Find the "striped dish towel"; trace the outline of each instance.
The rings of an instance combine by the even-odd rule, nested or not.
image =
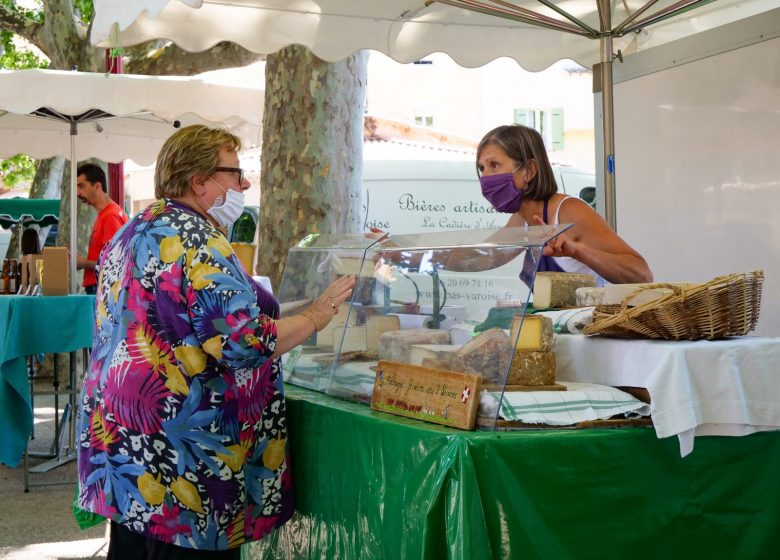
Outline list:
[[[339,365],[334,373],[331,388],[333,390],[340,390],[356,397],[362,397],[370,399],[373,394],[373,390],[375,377],[375,373],[369,366],[375,366],[377,362],[346,362]]]
[[[288,352],[283,361],[283,369],[285,381],[303,387],[326,393],[336,389],[340,394],[353,394],[359,397],[370,398],[373,393],[375,374],[369,366],[375,366],[377,362],[346,362],[339,364],[331,379],[332,354],[324,353],[302,354],[300,346]]]
[[[624,392],[609,386],[583,383],[557,382],[567,387],[567,391],[557,391],[505,392],[500,411],[501,419],[533,424],[544,424],[556,426],[569,425],[581,422],[608,418],[621,414],[629,417],[650,415],[649,405]],[[494,416],[501,397],[501,393],[482,391],[479,416]]]

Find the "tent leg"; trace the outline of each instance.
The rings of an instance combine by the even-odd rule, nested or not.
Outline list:
[[[601,70],[602,118],[604,150],[604,171],[605,217],[611,228],[616,231],[615,163],[614,146],[614,117],[612,71],[612,55],[610,54],[608,61],[601,64]],[[611,37],[606,37],[601,41],[607,43],[610,50],[612,45]]]
[[[602,33],[600,40],[600,73],[602,102],[603,152],[603,165],[605,208],[605,219],[613,230],[617,232],[616,219],[615,173],[613,94],[612,67],[614,57],[613,50],[612,37],[609,31],[611,27],[611,4],[609,0],[599,0],[599,13],[601,21]]]
[[[76,186],[77,180],[76,141],[77,131],[77,124],[71,121],[70,134],[70,166],[71,170],[70,177],[70,256],[69,260],[70,276],[70,282],[69,291],[72,295],[77,293],[76,266],[76,261],[78,253],[77,234],[77,219],[78,215]]]

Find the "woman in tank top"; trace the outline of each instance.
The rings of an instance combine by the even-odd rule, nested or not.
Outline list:
[[[573,227],[556,237],[544,247],[545,269],[572,272],[587,272],[595,275],[600,286],[604,280],[614,283],[651,282],[652,274],[645,259],[617,235],[600,215],[582,200],[559,193],[541,136],[536,130],[520,125],[500,126],[487,133],[478,146],[477,155],[477,167],[483,194],[498,212],[511,214],[507,227],[550,224],[573,223]]]

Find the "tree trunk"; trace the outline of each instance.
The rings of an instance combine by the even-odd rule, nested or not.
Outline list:
[[[261,209],[257,274],[269,276],[277,294],[289,248],[310,233],[358,232],[362,226],[360,222],[362,167],[363,119],[368,51],[361,51],[337,63],[327,63],[317,58],[302,46],[289,46],[267,57],[266,65],[266,83],[261,160]]]

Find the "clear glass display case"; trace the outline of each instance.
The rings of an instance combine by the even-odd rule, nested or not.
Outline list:
[[[512,331],[512,321],[522,320],[531,293],[530,286],[536,271],[543,244],[571,226],[564,225],[472,230],[388,236],[377,239],[370,234],[312,234],[290,250],[278,295],[283,317],[301,313],[337,276],[354,275],[358,279],[350,302],[343,304],[330,324],[283,357],[284,377],[287,382],[351,400],[370,403],[379,359],[429,368],[480,374],[484,400],[486,391],[493,400],[477,412],[477,427],[494,428],[517,343],[517,332]]]

